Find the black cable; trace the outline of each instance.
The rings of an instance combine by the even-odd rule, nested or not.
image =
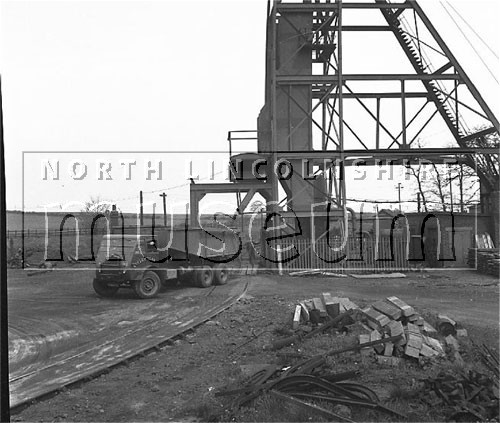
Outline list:
[[[446,12],[452,20],[459,30],[476,54],[493,78],[497,83],[498,84],[499,82],[495,75],[491,70],[477,50],[464,32],[458,23],[442,2],[440,2],[441,5]]]
[[[486,47],[498,60],[500,58],[499,57],[495,52],[489,45],[474,29],[453,6],[450,2],[446,0],[447,5],[454,11],[467,26]]]

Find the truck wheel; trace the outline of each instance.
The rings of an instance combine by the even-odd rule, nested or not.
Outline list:
[[[224,285],[227,283],[229,276],[229,270],[226,264],[222,263],[221,263],[214,265],[213,271],[214,273],[214,281],[216,285]]]
[[[144,299],[148,299],[152,298],[156,296],[160,290],[161,286],[161,281],[159,276],[155,272],[151,271],[146,271],[143,276],[141,280],[134,283],[134,288],[136,295],[140,298]]]
[[[104,297],[110,297],[114,295],[118,291],[119,287],[115,286],[110,286],[105,282],[94,278],[93,283],[93,288],[94,290],[99,296]]]
[[[213,282],[214,276],[214,274],[212,270],[213,269],[208,266],[203,266],[198,269],[196,269],[196,282],[198,287],[206,288],[211,286]]]

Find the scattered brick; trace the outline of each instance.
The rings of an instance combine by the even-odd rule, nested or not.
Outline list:
[[[419,317],[415,322],[415,324],[422,328],[424,325],[425,320],[421,317]]]
[[[405,350],[405,355],[416,358],[418,359],[418,358],[420,354],[420,350],[416,348],[414,348],[408,345],[406,345]]]
[[[423,331],[427,333],[428,334],[436,334],[437,332],[437,330],[431,325],[426,321],[424,319],[423,327]]]
[[[306,302],[300,302],[299,304],[301,308],[302,317],[305,322],[308,322],[310,319],[309,311],[305,303]]]
[[[332,298],[334,302],[339,304],[339,312],[342,313],[346,311],[348,311],[347,310],[342,303],[340,298],[335,296],[336,297],[332,297]]]
[[[300,305],[296,305],[294,315],[292,327],[294,330],[298,329],[300,322],[301,315],[301,311],[302,309]]]
[[[392,357],[394,349],[394,345],[392,342],[388,342],[383,346],[385,347],[384,350],[383,355],[386,356],[390,356]]]
[[[360,349],[361,361],[366,364],[367,364],[372,360],[372,356],[374,352],[373,347],[366,347]],[[368,334],[360,334],[359,337],[359,343],[362,344],[369,342],[370,342],[370,335]]]
[[[393,296],[387,298],[387,301],[393,304],[399,308],[401,309],[403,316],[407,317],[415,314],[415,310],[410,306],[403,301],[398,298],[398,297]]]
[[[417,321],[421,318],[419,314],[416,313],[410,316],[408,316],[408,321],[412,322],[412,323],[416,324]]]
[[[379,331],[378,330],[374,330],[370,332],[370,342],[375,341],[382,339],[382,337]],[[384,350],[384,345],[382,344],[378,345],[376,345],[373,347],[378,354],[381,354]]]
[[[408,331],[407,338],[406,336],[407,340],[406,346],[409,347],[407,346],[414,348],[419,351],[422,347],[423,343],[422,336],[409,332]]]
[[[398,320],[402,315],[402,311],[398,307],[391,303],[387,301],[377,301],[377,302],[373,304],[373,308],[378,311],[386,315],[392,319],[394,320]]]
[[[319,311],[321,317],[325,317],[328,315],[325,307],[321,299],[319,298],[313,298],[313,302],[314,308],[315,309]]]
[[[423,342],[427,345],[433,349],[439,354],[444,354],[444,350],[439,340],[438,340],[434,338],[423,335]]]
[[[338,301],[336,302],[333,298],[330,293],[323,293],[322,296],[323,303],[325,307],[327,314],[333,318],[339,315],[340,311],[340,305]]]
[[[387,325],[385,326],[389,331],[390,336],[404,335],[404,330],[403,325],[398,321],[392,321]],[[401,346],[406,344],[406,337],[404,336],[394,344],[397,346]]]
[[[421,348],[420,350],[420,354],[425,357],[431,357],[439,355],[439,353],[424,343]]]
[[[362,312],[368,317],[368,321],[372,320],[371,321],[376,323],[381,327],[382,327],[386,325],[390,322],[390,319],[386,316],[384,314],[380,313],[371,307],[367,307],[364,309],[362,309]]]
[[[348,298],[343,297],[338,299],[340,303],[342,307],[343,306],[346,311],[348,310],[355,309],[353,310],[359,309],[359,306],[353,302]]]
[[[420,335],[420,330],[418,326],[411,323],[408,323],[406,327],[407,331],[411,333]]]

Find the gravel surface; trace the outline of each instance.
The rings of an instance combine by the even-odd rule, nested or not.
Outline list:
[[[365,279],[322,277],[290,277],[264,274],[247,278],[251,283],[247,296],[212,320],[186,333],[154,352],[118,365],[95,379],[79,382],[59,392],[15,411],[12,417],[13,421],[200,421],[213,420],[257,421],[276,420],[263,399],[258,400],[255,406],[242,410],[232,410],[228,401],[214,396],[216,389],[241,382],[248,365],[267,363],[281,363],[275,352],[262,350],[265,344],[288,333],[293,309],[297,301],[317,296],[324,292],[347,297],[361,305],[395,294],[424,314],[443,312],[453,318],[468,330],[469,336],[477,342],[484,342],[497,351],[498,341],[499,288],[497,279],[479,275],[472,271],[441,271],[430,273],[410,273],[406,279]],[[415,398],[392,400],[394,389],[410,389],[421,379],[436,372],[435,366],[423,370],[417,363],[408,361],[402,370],[385,369],[373,364],[361,364],[359,354],[343,354],[331,364],[336,372],[355,368],[363,371],[360,381],[376,390],[380,397],[388,401],[396,408],[404,408],[412,421],[434,421],[444,419],[438,410],[428,410]],[[350,345],[356,337],[328,334],[298,347],[302,354],[315,354],[333,346]],[[387,416],[354,412],[352,418],[357,421],[387,421]],[[468,345],[464,345],[464,358],[473,365],[477,365]],[[282,421],[292,418],[282,414],[278,414]],[[311,420],[322,420],[315,414]],[[438,366],[449,366],[448,362]]]

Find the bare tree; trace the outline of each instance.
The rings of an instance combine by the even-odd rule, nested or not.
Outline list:
[[[451,207],[455,210],[454,204],[458,204],[460,212],[464,212],[466,207],[477,203],[479,199],[479,188],[478,177],[475,171],[465,159],[464,157],[457,157],[456,163],[438,164],[426,161],[421,161],[417,164],[407,166],[407,174],[413,177],[418,191],[421,197],[424,211],[437,210],[447,211]],[[417,142],[418,147],[423,147],[424,143],[420,141]]]
[[[472,158],[467,156],[465,163],[476,170],[476,172],[485,190],[490,192],[498,189],[499,177],[499,154],[477,154]],[[500,148],[500,137],[497,131],[467,141],[467,146],[472,148],[491,147]],[[486,126],[481,126],[473,129],[473,133],[486,129]]]
[[[423,207],[425,212],[428,212],[427,202],[426,197],[426,193],[424,187],[422,175],[423,171],[423,165],[420,161],[417,166],[411,165],[406,167],[409,173],[409,174],[413,176],[417,185],[418,191],[419,192]]]
[[[462,162],[461,162],[456,165],[449,166],[449,173],[447,181],[448,184],[452,183],[452,189],[459,195],[454,195],[455,198],[453,202],[458,204],[460,212],[465,212],[466,208],[474,204],[477,204],[479,200],[479,194],[480,190],[479,179],[474,170]]]
[[[446,180],[446,174],[441,173],[443,172],[442,166],[435,165],[435,163],[431,163],[433,171],[429,174],[431,175],[429,187],[429,191],[434,197],[438,199],[438,203],[443,211],[446,212],[447,210],[447,205],[445,188]]]
[[[83,228],[88,229],[94,228],[94,230],[100,230],[105,228],[106,224],[105,219],[102,219],[102,217],[108,218],[111,206],[110,202],[103,200],[98,196],[96,197],[92,197],[87,201],[85,202],[83,207],[80,212],[80,220],[82,223]]]

